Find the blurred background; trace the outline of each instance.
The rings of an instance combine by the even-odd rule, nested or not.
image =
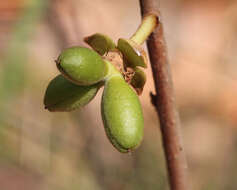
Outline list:
[[[54,61],[62,49],[74,45],[86,46],[83,42],[83,37],[99,32],[109,35],[116,41],[120,37],[128,38],[136,29],[140,22],[140,12],[138,0],[95,0],[91,1],[79,0],[10,0],[0,2],[0,190],[79,190],[150,190],[157,189],[168,190],[167,178],[158,120],[155,110],[150,102],[149,93],[154,91],[154,87],[150,67],[146,70],[148,78],[144,91],[140,99],[143,106],[145,121],[145,135],[141,146],[131,154],[122,154],[116,151],[109,142],[105,135],[100,115],[100,102],[102,89],[89,105],[80,110],[68,113],[51,113],[44,109],[43,102],[44,94],[49,81],[58,74]],[[181,119],[183,139],[189,166],[189,175],[194,190],[237,190],[237,52],[237,1],[231,0],[160,0],[159,4],[162,14],[177,103]]]

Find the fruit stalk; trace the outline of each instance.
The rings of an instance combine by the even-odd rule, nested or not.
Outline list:
[[[142,45],[144,42],[154,30],[157,25],[158,21],[158,17],[154,14],[149,14],[145,16],[144,16],[142,20],[142,22],[136,31],[129,39],[135,42],[140,45]]]

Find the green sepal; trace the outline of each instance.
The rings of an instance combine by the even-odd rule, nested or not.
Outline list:
[[[134,41],[120,38],[118,41],[117,49],[119,49],[123,56],[124,61],[127,67],[135,68],[136,66],[140,66],[146,68],[147,68],[147,64],[148,60],[146,53],[141,46],[135,43]]]
[[[92,47],[95,51],[101,55],[103,55],[107,52],[111,50],[113,50],[117,47],[116,46],[112,39],[106,35],[98,33],[94,34],[90,36],[84,38],[84,42],[85,42]]]
[[[132,78],[131,83],[130,83],[136,91],[139,96],[142,93],[144,85],[145,85],[146,81],[146,75],[143,70],[139,69],[141,68],[136,67],[134,70],[135,73],[133,77]]]
[[[52,112],[66,112],[74,110],[74,109],[82,107],[89,103],[95,96],[99,89],[102,85],[103,84],[99,83],[89,86],[79,86],[72,83],[66,79],[60,74],[52,80],[51,81],[48,86],[45,93],[44,100],[45,109],[47,109]]]

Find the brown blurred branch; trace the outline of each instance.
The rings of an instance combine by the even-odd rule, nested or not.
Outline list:
[[[180,128],[180,123],[178,114],[177,110],[175,106],[173,85],[172,82],[169,63],[168,62],[165,39],[164,40],[163,26],[160,20],[160,13],[158,9],[157,0],[140,0],[140,4],[142,16],[153,13],[157,15],[159,19],[159,24],[155,30],[148,39],[147,43],[155,86],[156,91],[156,95],[152,95],[152,101],[157,111],[160,120],[160,124],[162,135],[163,141],[163,145],[165,153],[168,171],[170,186],[172,190],[188,190],[187,166],[184,149],[182,143]]]

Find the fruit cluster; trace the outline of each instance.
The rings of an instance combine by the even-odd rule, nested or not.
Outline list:
[[[50,82],[47,88],[44,99],[45,108],[51,111],[71,111],[86,105],[93,99],[100,88],[104,85],[104,90],[101,103],[101,113],[106,134],[109,140],[118,151],[125,153],[133,150],[139,145],[143,137],[143,132],[144,124],[142,110],[137,94],[140,95],[146,80],[146,77],[141,67],[147,68],[147,58],[146,54],[140,45],[143,43],[151,31],[144,35],[144,31],[139,30],[129,39],[119,39],[117,46],[108,36],[98,33],[85,38],[84,41],[93,48],[91,49],[80,47],[73,47],[66,49],[61,53],[56,61],[56,65],[61,74],[59,75]],[[140,28],[144,28],[142,24]],[[145,19],[145,24],[148,24]]]

